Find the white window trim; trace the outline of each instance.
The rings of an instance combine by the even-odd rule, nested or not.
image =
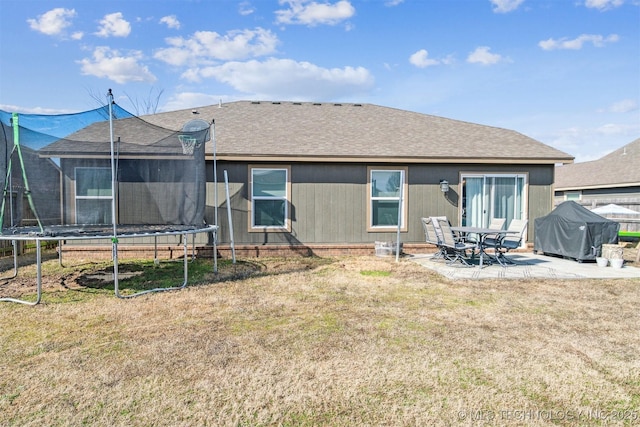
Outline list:
[[[290,216],[291,196],[291,167],[288,165],[249,165],[248,175],[249,175],[249,187],[248,230],[250,232],[291,232],[291,220]],[[254,225],[254,214],[253,177],[253,170],[285,170],[286,174],[286,180],[285,211],[284,226],[258,226]],[[270,197],[256,197],[255,200],[271,200],[280,199],[282,198]]]
[[[372,205],[374,200],[397,200],[397,197],[391,197],[373,198],[372,195],[371,179],[373,171],[401,171],[403,186],[401,194],[402,199],[401,214],[401,221],[400,228],[401,232],[407,232],[408,196],[408,167],[378,166],[368,166],[367,171],[367,232],[393,232],[398,230],[398,226],[373,226],[373,212]]]

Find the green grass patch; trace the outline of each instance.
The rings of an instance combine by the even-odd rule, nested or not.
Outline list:
[[[392,274],[391,273],[390,271],[376,270],[362,270],[364,271],[360,271],[360,274],[364,276],[373,277],[388,277]]]

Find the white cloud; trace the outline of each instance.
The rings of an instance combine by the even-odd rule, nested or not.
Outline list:
[[[77,61],[81,66],[81,70],[84,75],[90,75],[111,80],[117,83],[123,84],[129,82],[156,82],[156,77],[149,70],[147,66],[143,65],[139,62],[143,56],[140,51],[132,51],[127,55],[121,55],[119,51],[103,46],[95,48],[92,59],[87,58]]]
[[[64,29],[71,25],[71,18],[74,18],[77,14],[75,9],[56,8],[37,16],[37,19],[27,19],[31,29],[47,35],[58,35],[63,33]]]
[[[385,2],[385,6],[392,7],[396,6],[404,2],[404,0],[388,0]]]
[[[591,43],[596,47],[602,47],[607,43],[617,42],[619,39],[618,35],[614,34],[604,37],[601,35],[587,34],[583,34],[574,39],[570,39],[564,38],[556,40],[552,38],[541,41],[537,44],[544,50],[552,50],[561,49],[578,50],[582,48],[585,43]]]
[[[602,11],[614,8],[621,6],[624,2],[624,0],[586,0],[584,5],[588,8],[593,8],[598,9]]]
[[[626,127],[618,124],[614,124],[610,123],[609,124],[605,124],[597,128],[596,131],[601,134],[608,135],[615,135],[624,133],[626,129]]]
[[[244,62],[228,62],[222,65],[189,70],[182,75],[185,79],[196,81],[203,79],[212,78],[229,85],[241,92],[254,95],[258,98],[268,99],[272,98],[298,100],[338,99],[365,92],[371,89],[374,83],[373,76],[364,67],[323,68],[308,62],[299,62],[289,59],[279,59],[271,58],[263,62],[255,60]]]
[[[127,37],[131,31],[131,26],[129,22],[124,19],[121,12],[118,12],[106,15],[100,22],[99,30],[95,34],[100,37],[108,37],[112,36],[117,37]]]
[[[490,65],[495,64],[502,61],[503,59],[501,55],[492,53],[490,52],[490,48],[486,46],[481,46],[476,48],[473,52],[471,52],[467,58],[467,62],[472,63],[476,63],[484,65]]]
[[[246,1],[244,1],[239,4],[238,8],[239,14],[243,16],[247,16],[253,14],[255,11],[254,7],[252,6],[250,2]]]
[[[279,10],[276,11],[276,22],[282,24],[296,24],[312,26],[321,24],[330,25],[335,25],[351,17],[355,14],[355,9],[348,0],[341,0],[335,3],[318,3],[314,1],[304,0],[280,0],[279,3],[288,5],[289,9]]]
[[[170,47],[160,49],[155,52],[154,57],[174,66],[191,65],[202,63],[209,63],[213,60],[235,60],[268,55],[274,53],[279,40],[271,31],[260,28],[253,30],[239,30],[230,32],[223,36],[211,31],[198,31],[190,38],[176,37],[165,40]]]
[[[84,37],[84,33],[80,31],[78,31],[71,34],[71,38],[74,40],[80,40]]]
[[[161,18],[159,22],[167,25],[168,28],[175,29],[179,29],[181,25],[180,21],[177,19],[176,15],[168,15],[170,16],[165,16]]]
[[[15,105],[7,104],[0,104],[0,110],[7,112],[12,112],[27,114],[55,115],[64,114],[71,114],[77,112],[76,110],[62,109],[55,109],[43,107],[23,107]]]
[[[595,125],[592,120],[587,124],[574,126],[567,128],[559,128],[552,131],[544,138],[539,140],[544,141],[552,146],[575,156],[575,162],[581,162],[593,160],[600,158],[610,152],[612,147],[617,148],[637,138],[640,131],[640,124],[634,123],[606,123]]]
[[[490,0],[494,6],[493,11],[497,13],[507,13],[516,10],[524,0]]]
[[[603,125],[597,128],[597,133],[604,135],[614,135],[618,136],[627,141],[630,141],[636,139],[640,133],[640,125],[637,121],[633,121],[629,123],[622,123],[614,124],[612,123]]]
[[[439,60],[428,58],[428,51],[424,49],[421,49],[410,56],[409,61],[411,64],[419,68],[425,68],[431,66],[438,65],[441,63]]]
[[[638,108],[638,104],[636,100],[632,99],[624,99],[613,104],[609,107],[609,111],[615,113],[625,113],[637,110]]]

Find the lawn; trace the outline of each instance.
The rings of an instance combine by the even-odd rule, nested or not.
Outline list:
[[[47,284],[42,304],[32,307],[9,303],[0,303],[0,425],[207,426],[302,426],[593,425],[633,425],[640,424],[640,280],[554,280],[449,281],[411,261],[369,257],[246,259],[234,265],[221,260],[219,274],[211,272],[211,260],[196,260],[191,267],[193,284],[182,290],[152,294],[126,300],[115,298],[109,281],[99,279],[106,266],[89,262],[60,267],[55,259],[44,262]],[[120,283],[123,288],[138,290],[174,275],[180,280],[182,264],[178,261],[165,270],[151,264]],[[11,289],[0,287],[0,292],[26,293],[33,282],[33,272],[26,268]]]

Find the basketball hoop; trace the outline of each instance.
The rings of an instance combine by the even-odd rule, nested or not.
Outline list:
[[[197,144],[197,139],[190,136],[184,135],[179,135],[178,137],[180,141],[182,146],[183,154],[188,155],[193,155],[195,147],[199,144]]]

